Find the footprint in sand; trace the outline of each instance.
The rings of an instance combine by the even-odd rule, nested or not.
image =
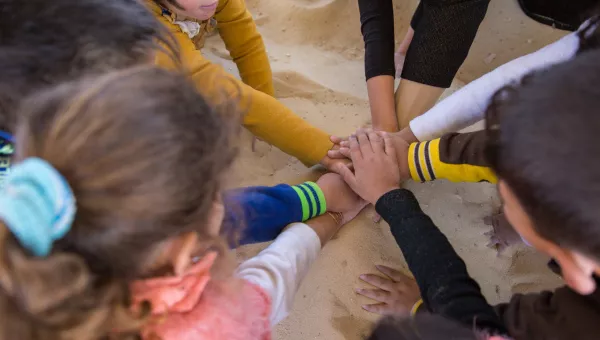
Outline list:
[[[339,0],[290,0],[290,1],[298,6],[303,7],[309,9],[320,8],[325,7],[334,3],[338,1]]]
[[[315,82],[296,72],[287,71],[273,73],[273,81],[275,89],[275,94],[277,98],[289,98],[296,97],[310,99],[317,93],[323,93],[329,90],[329,89],[320,84]]]

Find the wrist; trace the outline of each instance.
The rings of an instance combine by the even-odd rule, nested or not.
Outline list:
[[[339,212],[329,212],[328,210],[327,214],[334,222],[336,226],[342,226],[343,220],[344,218],[343,213]]]
[[[380,199],[388,193],[392,191],[400,189],[400,186],[398,185],[394,186],[391,186],[384,190],[379,191],[379,194],[375,195],[368,199],[369,203],[373,204],[375,206]]]
[[[408,126],[404,128],[399,132],[398,131],[398,136],[408,143],[409,144],[415,143],[419,141],[412,131],[410,127],[411,126]]]

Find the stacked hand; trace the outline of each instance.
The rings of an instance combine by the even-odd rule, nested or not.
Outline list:
[[[328,173],[319,178],[316,183],[322,190],[327,202],[327,210],[331,212],[342,213],[342,218],[341,225],[346,224],[357,216],[359,212],[363,210],[368,203],[353,191],[345,182],[340,175],[333,173]]]
[[[408,164],[408,156],[409,144],[405,141],[404,137],[413,133],[407,134],[404,129],[403,131],[395,133],[375,132],[377,134],[381,137],[387,135],[390,139],[395,149],[397,162],[397,166],[400,171],[400,183],[410,179],[410,172]],[[328,152],[328,158],[333,159],[351,159],[350,148],[350,138],[353,136],[355,137],[363,133],[368,135],[374,131],[370,129],[360,129],[353,135],[347,138],[343,138],[332,136],[331,139],[335,144],[334,148]],[[338,172],[337,167],[336,166],[332,171]]]
[[[389,191],[399,188],[401,180],[400,170],[399,172],[396,151],[391,138],[388,134],[369,130],[359,130],[356,134],[350,137],[348,141],[348,154],[352,161],[355,170],[354,174],[347,166],[342,165],[338,165],[336,170],[350,187],[355,192],[370,203],[375,204],[379,198]]]

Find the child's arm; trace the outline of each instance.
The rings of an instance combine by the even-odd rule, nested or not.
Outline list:
[[[327,200],[323,191],[316,183],[307,182],[302,184],[294,186],[283,184],[272,187],[263,186],[243,188],[226,191],[223,196],[224,205],[226,210],[223,226],[225,230],[231,227],[240,225],[244,226],[243,234],[240,241],[240,245],[270,241],[277,237],[285,226],[295,222],[303,222],[323,214],[327,211]]]
[[[429,141],[407,144],[400,134],[390,134],[395,148],[402,181],[412,179],[417,182],[422,182],[440,179],[445,179],[455,182],[484,182],[496,183],[497,179],[495,174],[487,164],[485,152],[485,130],[468,133],[454,133],[446,134],[441,138]],[[342,147],[338,150],[343,156],[350,157],[349,140],[340,141]]]
[[[394,84],[395,67],[394,62],[394,17],[392,0],[358,0],[360,13],[361,29],[365,47],[365,74],[374,129],[392,132],[398,130],[398,124],[395,111]]]
[[[332,148],[333,144],[325,132],[315,127],[295,114],[276,99],[245,84],[227,72],[220,66],[212,63],[201,55],[187,35],[161,17],[161,21],[170,28],[179,46],[181,57],[181,62],[202,94],[217,104],[227,101],[238,104],[237,108],[244,114],[243,124],[252,133],[263,140],[279,148],[284,152],[297,158],[307,166],[311,166],[319,163],[325,158],[328,150]],[[164,53],[158,53],[156,64],[169,68],[174,68],[175,66],[172,60]]]
[[[225,43],[226,47],[237,66],[243,82],[255,89],[272,96],[274,95],[274,91],[271,68],[263,40],[249,11],[248,11],[244,0],[220,0],[215,16],[219,33]]]
[[[424,114],[410,121],[410,131],[420,142],[437,138],[445,133],[458,131],[471,125],[484,118],[484,113],[490,99],[495,92],[511,82],[518,80],[528,73],[573,58],[579,46],[579,40],[576,33],[572,33],[556,42],[528,55],[519,58],[507,63],[491,72],[468,84],[441,102]]]
[[[438,139],[411,144],[408,149],[407,162],[409,172],[412,179],[417,182],[422,182],[440,179],[446,179],[455,182],[484,182],[497,183],[497,177],[488,164],[485,155],[485,130],[469,133],[450,133]]]
[[[469,276],[464,262],[455,251],[447,239],[433,223],[431,219],[423,213],[414,195],[409,190],[399,189],[384,194],[376,203],[376,210],[390,226],[392,233],[402,252],[410,269],[418,284],[423,300],[429,311],[457,321],[467,326],[506,334],[505,328],[492,308],[487,302],[481,293],[479,285]]]
[[[276,238],[287,225],[297,222],[303,222],[323,214],[327,211],[338,212],[344,212],[359,204],[360,198],[348,187],[340,176],[331,172],[320,177],[316,183],[308,182],[293,186],[282,184],[272,187],[261,186],[235,189],[226,191],[223,196],[224,205],[226,210],[223,225],[224,232],[239,225],[244,227],[240,242],[241,245],[245,244],[270,241]]]
[[[329,215],[324,215],[311,220],[307,224],[297,223],[293,224],[287,229],[268,247],[256,256],[242,263],[237,270],[237,276],[261,287],[271,298],[272,305],[271,318],[271,324],[275,325],[286,317],[291,309],[296,292],[312,264],[317,258],[321,248],[338,230],[341,226],[341,218],[335,219]]]

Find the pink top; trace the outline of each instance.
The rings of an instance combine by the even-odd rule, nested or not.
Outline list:
[[[152,304],[152,314],[156,318],[142,332],[143,339],[158,338],[164,340],[202,340],[207,339],[254,340],[271,340],[270,324],[271,302],[269,297],[262,288],[247,281],[233,278],[225,282],[211,281],[210,270],[217,256],[215,253],[209,253],[199,262],[186,271],[184,275],[177,277],[161,277],[134,282],[131,286],[134,306],[146,300]]]

